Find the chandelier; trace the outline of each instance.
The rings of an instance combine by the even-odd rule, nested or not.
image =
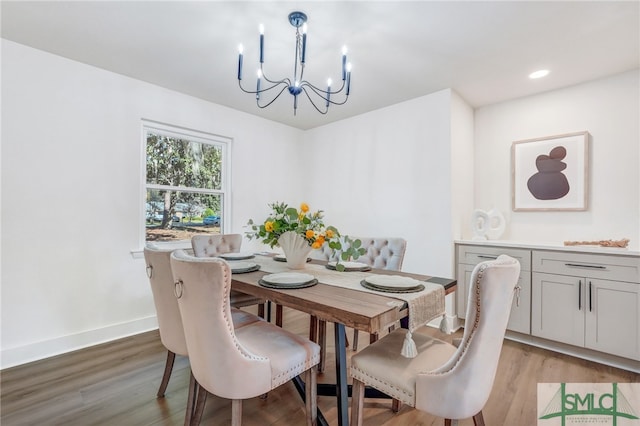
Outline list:
[[[318,87],[304,79],[304,73],[306,58],[307,26],[307,16],[304,12],[295,11],[290,13],[288,17],[290,24],[296,28],[296,44],[292,79],[286,78],[279,80],[270,80],[264,71],[264,26],[260,24],[259,51],[259,68],[257,72],[256,90],[247,90],[242,86],[243,58],[243,45],[239,45],[238,72],[238,79],[239,87],[246,93],[255,94],[258,108],[265,108],[271,105],[286,89],[293,97],[294,116],[296,115],[299,94],[304,93],[316,110],[322,114],[327,114],[330,105],[343,105],[347,101],[350,91],[351,69],[351,63],[347,63],[347,50],[345,45],[342,50],[342,82],[338,90],[332,90],[332,80],[328,78],[326,90]],[[335,101],[336,95],[340,95],[339,100]]]

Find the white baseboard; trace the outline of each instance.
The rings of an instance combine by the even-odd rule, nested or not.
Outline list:
[[[70,335],[63,336],[48,340],[12,348],[4,349],[0,352],[0,369],[4,369],[73,351],[95,345],[119,339],[125,337],[149,331],[158,328],[156,315],[139,319]]]

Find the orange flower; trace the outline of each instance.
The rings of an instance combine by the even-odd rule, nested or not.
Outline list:
[[[304,203],[301,203],[300,208],[300,209],[303,213],[307,213],[309,211],[309,207],[308,204]]]
[[[274,227],[273,222],[269,221],[266,221],[264,227],[265,225],[265,230],[268,232],[273,232]]]
[[[330,239],[334,237],[334,231],[330,229],[327,229],[326,232],[326,237]]]
[[[315,234],[316,233],[312,230],[307,230],[306,233],[306,238],[309,239],[313,238]]]
[[[323,243],[319,243],[321,242],[318,240],[317,240],[313,243],[312,244],[312,248],[314,249],[318,249],[322,247]]]
[[[324,244],[325,240],[325,236],[321,234],[317,237],[316,241],[320,242],[321,245]]]

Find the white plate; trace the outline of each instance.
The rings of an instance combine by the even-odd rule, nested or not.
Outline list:
[[[255,257],[253,253],[247,252],[243,252],[239,253],[227,253],[219,254],[218,257],[228,260],[238,260],[254,258]]]
[[[353,272],[362,271],[367,271],[371,269],[371,267],[365,263],[359,262],[340,262],[340,264],[344,266],[344,271],[355,271]],[[336,269],[337,262],[327,262],[327,268],[332,269]]]
[[[424,283],[420,281],[409,277],[400,276],[396,275],[372,275],[365,278],[365,281],[370,284],[381,287],[403,289],[416,287]]]
[[[308,283],[314,280],[316,278],[312,275],[303,273],[289,272],[285,272],[281,273],[278,273],[266,275],[262,277],[262,280],[267,283],[282,285],[298,285]]]
[[[254,262],[238,261],[231,261],[229,262],[228,262],[231,269],[234,270],[243,270],[253,268],[257,266],[258,266],[258,264]]]

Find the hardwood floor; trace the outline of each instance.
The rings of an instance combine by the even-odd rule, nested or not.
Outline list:
[[[188,359],[178,356],[165,398],[155,397],[162,375],[166,354],[156,331],[1,371],[0,423],[4,426],[25,425],[179,425],[183,423],[189,377]],[[537,382],[640,382],[640,375],[506,340],[492,394],[484,410],[486,425],[536,425]],[[269,394],[267,399],[254,398],[245,402],[243,408],[243,426],[304,425],[304,407],[292,384],[288,383]],[[443,425],[443,420],[404,406],[397,414],[391,413],[389,400],[365,400],[365,425]],[[209,397],[201,425],[230,425],[231,402],[215,397]],[[308,333],[308,315],[285,309],[284,327],[302,335]],[[319,397],[318,406],[331,424],[337,424],[334,397]],[[318,376],[318,382],[334,382],[333,347],[329,345],[326,372]],[[425,332],[450,341],[451,336],[442,336],[437,330],[424,328]],[[460,421],[461,426],[473,425],[471,418]],[[328,342],[333,342],[332,327],[328,327]],[[366,346],[367,337],[361,336],[361,347]]]

